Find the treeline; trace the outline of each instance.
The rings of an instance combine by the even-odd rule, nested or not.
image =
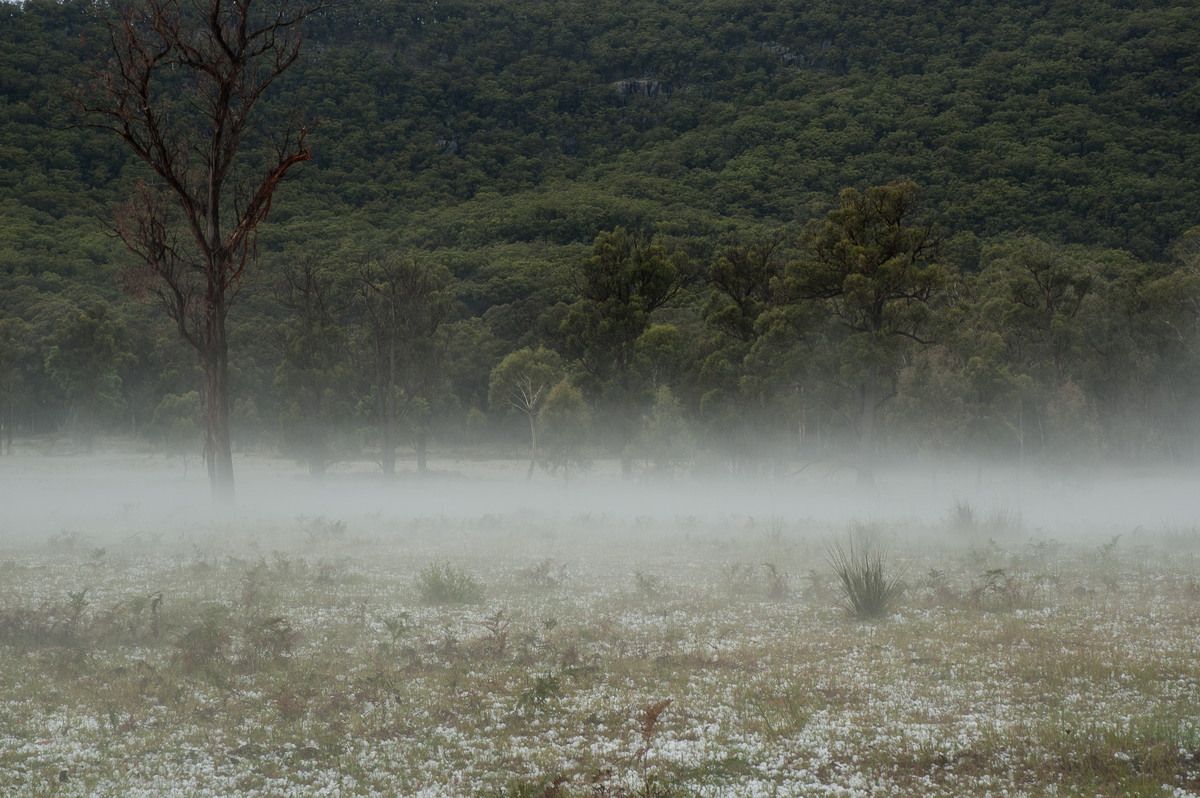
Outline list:
[[[316,157],[282,187],[260,243],[261,261],[231,316],[237,444],[283,450],[318,470],[339,457],[376,455],[386,467],[401,445],[536,446],[548,466],[570,469],[601,452],[660,470],[698,462],[744,470],[845,455],[865,470],[876,455],[988,451],[1013,460],[1194,462],[1199,448],[1196,213],[1200,198],[1200,14],[1177,4],[863,4],[751,2],[368,2],[331,9],[310,25],[307,53],[280,84],[270,112],[284,119],[296,103],[319,123],[309,137]],[[200,428],[197,368],[153,307],[134,302],[118,288],[126,257],[104,223],[142,174],[113,141],[75,125],[63,97],[104,42],[88,2],[38,0],[0,6],[0,414],[5,434],[89,438],[98,431],[135,434],[175,447],[195,447]]]
[[[374,456],[393,473],[398,447],[415,446],[418,468],[424,471],[427,444],[527,449],[546,466],[570,474],[598,455],[620,457],[627,468],[666,472],[697,466],[752,472],[819,460],[853,464],[866,476],[880,457],[959,457],[983,453],[1006,461],[1082,465],[1106,460],[1129,464],[1194,462],[1199,446],[1200,247],[1194,235],[1180,241],[1176,263],[1146,263],[1125,253],[1015,237],[988,243],[978,272],[963,273],[945,256],[946,234],[920,206],[917,184],[902,182],[841,193],[832,209],[795,232],[763,232],[700,257],[620,226],[597,237],[591,249],[536,291],[517,290],[515,302],[474,313],[467,285],[429,253],[388,251],[354,258],[312,251],[271,258],[259,281],[249,285],[233,327],[237,435],[239,445],[275,448],[308,464],[314,474],[341,459]],[[97,430],[124,431],[185,450],[199,445],[198,376],[172,332],[141,306],[62,302],[31,308],[32,323],[14,316],[0,326],[7,429],[48,435],[67,427],[85,445]]]

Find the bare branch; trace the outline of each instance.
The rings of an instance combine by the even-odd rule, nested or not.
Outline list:
[[[83,113],[85,125],[115,133],[158,179],[158,191],[141,185],[118,213],[115,229],[139,264],[125,273],[126,286],[136,294],[155,298],[176,325],[182,337],[197,350],[204,371],[209,465],[215,496],[232,497],[232,468],[228,428],[228,352],[224,320],[243,282],[247,265],[256,258],[256,230],[268,216],[275,189],[293,166],[311,159],[303,125],[285,134],[264,169],[255,177],[245,162],[256,103],[300,55],[299,23],[322,5],[284,0],[112,0],[108,5],[108,60],[94,67],[91,81],[71,98]]]

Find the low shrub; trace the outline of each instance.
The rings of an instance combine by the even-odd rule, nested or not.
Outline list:
[[[483,600],[483,590],[477,581],[469,574],[452,566],[447,563],[433,563],[421,571],[416,581],[418,592],[425,603],[432,604],[473,604]]]

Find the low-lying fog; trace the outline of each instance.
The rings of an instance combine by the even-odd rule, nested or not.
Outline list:
[[[387,483],[369,463],[346,466],[316,480],[291,461],[254,456],[236,458],[237,502],[233,511],[218,511],[210,504],[204,464],[149,454],[102,454],[49,456],[31,454],[0,457],[0,537],[4,543],[39,540],[66,529],[102,539],[217,522],[262,523],[317,516],[347,520],[370,517],[385,521],[423,518],[466,519],[530,512],[566,521],[582,516],[618,520],[695,518],[707,521],[769,519],[833,531],[850,522],[903,522],[931,526],[943,523],[956,505],[968,504],[977,514],[1018,514],[1023,534],[1060,538],[1124,533],[1200,524],[1200,474],[1194,470],[1113,472],[1067,478],[1035,469],[1025,471],[924,466],[881,471],[872,490],[857,488],[853,472],[813,467],[791,478],[621,479],[615,468],[602,465],[567,485],[542,471],[526,482],[524,461],[431,461],[432,474],[422,478],[408,472]]]

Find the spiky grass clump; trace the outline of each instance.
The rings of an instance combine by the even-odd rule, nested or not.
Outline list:
[[[999,504],[992,507],[986,512],[981,512],[968,500],[956,499],[944,518],[945,526],[955,532],[979,535],[1010,535],[1020,533],[1024,527],[1020,511],[1006,504]]]
[[[889,570],[886,549],[871,530],[858,529],[851,531],[845,544],[832,540],[827,549],[828,560],[839,580],[839,585],[849,611],[854,617],[865,620],[882,619],[893,613],[904,591],[904,583],[899,572]]]
[[[954,532],[973,533],[978,531],[980,524],[979,516],[974,507],[968,500],[956,499],[945,517],[945,525]]]

